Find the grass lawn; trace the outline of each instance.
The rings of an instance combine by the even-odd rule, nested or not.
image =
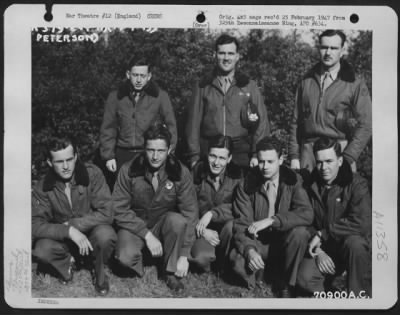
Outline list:
[[[275,298],[272,292],[271,285],[267,283],[264,289],[257,288],[253,290],[249,290],[233,283],[231,279],[222,279],[212,272],[200,274],[194,273],[189,273],[187,277],[182,280],[186,289],[178,293],[171,291],[162,280],[158,279],[156,266],[147,266],[145,269],[145,274],[143,278],[133,277],[122,277],[116,276],[108,267],[106,271],[110,280],[110,291],[106,298],[122,298],[126,297],[141,298]],[[88,298],[97,296],[94,288],[89,270],[83,269],[75,271],[73,281],[67,285],[63,285],[54,277],[48,274],[36,273],[37,263],[32,263],[32,297],[37,298]],[[343,276],[336,279],[335,283],[338,288],[344,289],[345,279]]]
[[[166,285],[164,281],[158,279],[156,266],[147,266],[145,269],[145,274],[143,278],[133,277],[119,277],[114,274],[108,268],[106,271],[110,280],[110,291],[107,297],[109,298],[116,297],[121,298],[125,297],[148,298],[184,298],[188,297],[197,298],[274,298],[270,286],[266,285],[266,290],[257,289],[249,290],[238,285],[228,283],[213,273],[202,273],[204,274],[191,273],[182,280],[186,289],[178,293],[172,292]],[[75,271],[73,281],[67,285],[62,284],[54,277],[48,274],[36,273],[37,263],[32,263],[32,297],[39,298],[82,298],[97,297],[92,282],[90,272],[85,269]]]

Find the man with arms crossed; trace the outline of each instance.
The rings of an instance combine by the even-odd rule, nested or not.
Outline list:
[[[283,165],[282,146],[278,140],[270,137],[265,137],[256,144],[258,167],[253,169],[245,178],[244,182],[239,185],[233,203],[233,212],[235,217],[233,231],[236,248],[231,253],[231,259],[234,270],[241,278],[247,282],[247,287],[252,288],[256,284],[263,285],[263,270],[271,269],[277,271],[271,274],[278,276],[276,287],[279,297],[289,297],[293,295],[293,291],[296,281],[298,267],[306,251],[309,234],[306,227],[312,223],[313,217],[313,211],[306,192],[303,188],[301,178],[293,171]],[[279,270],[274,269],[279,265]]]
[[[270,133],[270,129],[265,105],[259,90],[255,82],[236,69],[240,58],[239,51],[239,43],[237,39],[224,33],[216,41],[215,47],[216,61],[216,68],[211,74],[201,80],[194,88],[192,104],[188,107],[188,112],[186,128],[186,137],[191,167],[201,158],[205,157],[208,152],[207,147],[208,139],[219,135],[230,136],[234,143],[233,160],[238,166],[246,167],[258,165],[255,155],[255,145],[257,141]]]
[[[232,199],[234,190],[242,178],[242,170],[232,162],[232,151],[233,147],[231,138],[227,136],[217,136],[209,141],[209,149],[207,161],[200,161],[194,168],[194,180],[197,190],[197,198],[199,203],[200,219],[196,226],[196,233],[198,238],[192,248],[191,253],[194,263],[204,271],[210,270],[210,263],[217,260],[217,271],[222,272],[226,271],[227,266],[225,263],[229,253],[231,243],[233,218],[232,211]]]
[[[371,111],[371,100],[368,89],[364,81],[356,77],[354,72],[350,65],[342,58],[345,51],[344,46],[347,37],[343,32],[336,30],[328,30],[319,35],[319,44],[320,62],[308,72],[298,86],[296,96],[293,119],[291,126],[289,146],[289,154],[292,169],[306,168],[311,172],[315,165],[312,145],[318,137],[329,137],[338,140],[343,150],[343,156],[349,163],[355,173],[356,167],[356,161],[371,137],[372,128]]]
[[[76,147],[68,137],[49,141],[47,150],[49,170],[45,177],[36,184],[32,193],[32,234],[34,243],[33,256],[43,263],[51,265],[59,273],[61,281],[66,284],[73,279],[73,268],[74,256],[78,259],[82,256],[90,256],[94,262],[95,290],[101,295],[106,295],[109,290],[109,284],[104,269],[104,265],[109,259],[113,251],[116,240],[116,234],[110,225],[113,219],[113,213],[111,195],[102,173],[95,165],[79,162]]]
[[[198,215],[198,207],[195,190],[190,173],[171,153],[171,134],[165,126],[159,124],[151,126],[144,135],[145,152],[132,161],[124,164],[119,173],[113,194],[113,198],[115,210],[115,221],[118,228],[118,240],[116,250],[116,258],[120,264],[133,270],[140,276],[144,275],[142,251],[145,247],[153,257],[162,257],[164,277],[169,288],[176,291],[183,290],[183,283],[179,280],[187,274],[189,265],[188,260],[190,250],[195,238],[194,230]]]
[[[123,163],[132,159],[143,151],[143,134],[151,125],[157,121],[165,123],[172,136],[171,143],[171,148],[174,150],[177,142],[177,130],[174,112],[167,93],[158,86],[152,79],[152,65],[148,58],[141,56],[137,56],[130,61],[126,74],[127,80],[120,86],[118,90],[111,92],[106,102],[103,119],[100,132],[100,153],[102,160],[106,161],[106,167],[110,172],[114,173],[119,170]]]
[[[321,138],[314,145],[314,151],[316,163],[316,167],[311,176],[309,187],[309,194],[315,213],[314,223],[312,229],[312,237],[309,243],[309,253],[312,258],[306,257],[301,264],[298,275],[298,286],[308,292],[321,292],[330,289],[329,285],[335,276],[341,275],[345,269],[347,273],[347,290],[355,295],[363,294],[371,296],[371,202],[367,181],[357,174],[353,174],[347,161],[343,158],[340,145],[335,139]]]

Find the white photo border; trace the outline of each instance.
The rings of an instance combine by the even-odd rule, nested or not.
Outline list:
[[[4,203],[4,277],[5,300],[12,307],[27,308],[144,308],[165,309],[169,308],[202,309],[346,309],[388,309],[397,301],[397,259],[398,255],[397,206],[397,60],[398,21],[396,13],[387,6],[257,6],[151,5],[54,5],[52,11],[54,18],[50,23],[43,20],[44,5],[21,4],[11,6],[5,11],[4,24]],[[289,300],[281,299],[188,299],[137,299],[107,298],[97,299],[95,304],[92,299],[40,299],[31,297],[31,203],[31,102],[32,88],[31,30],[38,27],[89,28],[103,27],[116,28],[191,28],[224,29],[228,25],[220,25],[220,15],[236,16],[244,12],[257,15],[261,12],[280,15],[317,15],[344,16],[345,20],[328,21],[324,25],[312,27],[316,29],[345,29],[368,30],[373,31],[372,93],[373,115],[373,186],[372,193],[373,215],[373,295],[372,299],[293,299]],[[105,12],[111,12],[112,18],[106,20],[98,18],[87,19],[69,18],[66,13],[101,15]],[[139,13],[141,18],[116,18],[118,12],[133,12],[132,16]],[[256,28],[268,28],[291,29],[292,25],[257,25]],[[194,18],[202,11],[207,18],[204,25]],[[356,12],[360,18],[357,24],[351,23],[349,17]],[[147,19],[149,13],[162,15],[162,19]],[[382,253],[385,245],[388,260],[377,259]],[[228,28],[250,28],[246,26],[232,25]],[[179,20],[175,17],[179,9]],[[23,12],[30,12],[29,18]]]

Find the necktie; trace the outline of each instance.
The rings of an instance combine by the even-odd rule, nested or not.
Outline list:
[[[324,91],[330,86],[333,81],[329,72],[325,72],[321,85],[322,92],[323,91]]]
[[[71,192],[71,187],[69,182],[66,182],[65,185],[65,193],[69,202],[69,203],[72,208]]]
[[[152,181],[152,185],[155,193],[157,191],[158,187],[158,176],[157,172],[154,172],[153,174]]]
[[[327,202],[329,193],[331,186],[326,185],[323,189],[321,198],[324,205],[327,206]]]
[[[220,187],[220,181],[219,177],[215,177],[213,184],[216,191],[218,191]]]
[[[134,102],[134,104],[135,106],[138,101],[140,97],[140,92],[136,91],[135,90],[132,94],[132,98]]]
[[[270,181],[270,182],[267,183],[267,195],[269,207],[269,210],[268,217],[272,217],[275,213],[275,212],[276,192],[274,183]]]
[[[230,86],[230,82],[228,78],[224,78],[224,93],[226,94]]]

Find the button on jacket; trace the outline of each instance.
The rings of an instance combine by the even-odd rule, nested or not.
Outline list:
[[[268,218],[269,214],[268,204],[268,200],[265,189],[263,188],[264,180],[258,168],[254,168],[249,173],[243,182],[239,185],[233,202],[234,226],[234,239],[239,253],[246,257],[248,250],[252,247],[257,249],[257,241],[248,234],[247,229],[253,222]],[[299,175],[285,166],[281,166],[279,173],[279,182],[278,193],[275,205],[275,210],[274,221],[272,228],[278,231],[287,231],[297,226],[308,226],[312,224],[313,218],[313,210],[306,192],[302,186],[303,182]]]
[[[324,93],[322,93],[320,83],[320,71],[322,65],[318,64],[311,69],[300,83],[297,89],[293,120],[291,126],[289,145],[289,151],[290,159],[299,159],[301,144],[323,136],[341,140],[347,139],[349,142],[344,151],[344,156],[350,163],[356,161],[371,137],[372,131],[372,121],[371,114],[372,108],[370,95],[367,87],[363,80],[356,78],[354,71],[346,61],[342,61],[340,70],[336,79],[329,86]],[[341,117],[345,117],[349,115],[349,119],[342,121]],[[346,129],[355,129],[350,134]]]
[[[115,159],[115,150],[117,146],[126,149],[143,149],[144,142],[143,137],[144,132],[156,121],[160,121],[165,123],[172,136],[171,143],[172,148],[176,148],[177,138],[177,132],[176,121],[174,111],[167,93],[156,85],[157,84],[150,80],[141,93],[136,105],[133,96],[133,88],[130,81],[126,81],[118,90],[111,92],[106,102],[103,119],[100,132],[100,153],[103,160]]]
[[[195,238],[194,230],[198,217],[198,206],[196,198],[196,194],[191,175],[188,169],[175,158],[171,155],[167,159],[164,170],[159,172],[159,184],[156,193],[154,190],[151,181],[152,175],[148,170],[144,155],[141,155],[132,162],[124,164],[121,169],[113,192],[113,198],[115,210],[115,220],[118,227],[137,235],[143,239],[149,230],[164,216],[169,212],[178,212],[186,219],[187,225],[183,244],[179,255],[188,257],[190,249]]]
[[[200,137],[205,139],[219,135],[226,135],[234,138],[251,138],[248,153],[254,153],[256,142],[270,133],[270,128],[263,99],[255,82],[244,75],[236,72],[231,85],[225,94],[221,87],[217,76],[213,73],[196,84],[193,93],[192,102],[188,108],[188,112],[186,128],[186,137],[188,148],[188,155],[192,162],[199,160],[202,152],[200,152]],[[246,114],[249,104],[257,110],[258,124],[257,129],[251,134],[246,126],[250,123],[246,120],[247,114],[243,117],[243,110]]]
[[[55,173],[51,169],[46,176],[35,185],[32,192],[32,235],[34,239],[47,238],[61,241],[68,236],[69,227],[63,223],[65,222],[83,232],[88,232],[96,226],[104,224],[111,224],[113,219],[113,213],[111,195],[102,173],[95,165],[89,164],[84,164],[78,161],[76,164],[74,176],[71,183],[71,194],[72,206],[71,206],[65,193],[65,185],[62,181],[58,180]]]

